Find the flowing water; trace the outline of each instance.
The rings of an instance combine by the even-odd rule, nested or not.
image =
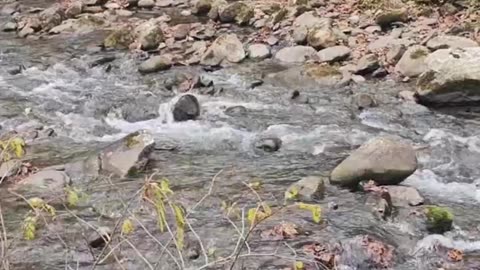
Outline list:
[[[188,208],[196,204],[208,191],[213,177],[218,173],[211,195],[188,217],[206,249],[215,249],[217,258],[230,255],[237,241],[238,233],[225,217],[221,207],[222,201],[236,201],[239,207],[255,207],[257,198],[244,183],[260,179],[263,184],[258,195],[273,206],[282,204],[285,188],[303,176],[326,174],[353,149],[369,139],[384,134],[394,134],[410,141],[418,149],[419,169],[403,183],[418,189],[430,203],[449,206],[455,215],[455,229],[445,235],[451,241],[444,245],[468,250],[466,264],[453,269],[480,269],[475,254],[480,248],[479,214],[477,208],[480,202],[480,165],[480,151],[479,116],[461,109],[438,113],[420,105],[401,102],[396,96],[399,91],[414,88],[410,85],[387,81],[343,88],[324,87],[305,83],[292,86],[269,80],[269,74],[284,69],[273,63],[248,63],[208,73],[194,67],[176,67],[166,72],[142,76],[136,70],[139,58],[123,52],[92,52],[89,48],[100,39],[102,33],[34,41],[15,38],[13,34],[1,33],[0,39],[0,124],[3,130],[20,129],[39,125],[54,129],[58,136],[34,143],[36,164],[44,166],[65,163],[86,151],[95,150],[136,130],[145,129],[154,134],[158,149],[153,154],[147,175],[158,169],[159,176],[169,178],[177,200]],[[328,186],[326,198],[317,202],[323,207],[323,223],[313,224],[308,213],[287,209],[259,228],[265,229],[284,220],[298,224],[306,233],[289,242],[289,247],[280,242],[263,240],[258,233],[251,234],[250,247],[253,253],[276,253],[276,256],[250,256],[236,265],[245,269],[281,269],[292,266],[292,249],[301,250],[303,245],[317,241],[323,243],[343,242],[358,235],[370,234],[396,247],[396,263],[393,269],[436,269],[433,265],[438,258],[419,255],[435,241],[406,216],[411,209],[402,209],[389,221],[379,220],[365,203],[366,195]],[[91,231],[86,222],[99,226],[114,226],[123,206],[143,184],[143,177],[119,181],[114,179],[114,187],[105,181],[79,185],[89,197],[75,213],[84,221],[78,221],[59,208],[59,219],[39,230],[37,239],[29,242],[21,239],[20,225],[28,208],[6,192],[0,192],[7,230],[13,241],[9,249],[12,269],[91,269],[98,250],[91,250],[86,239]],[[223,92],[215,96],[196,94],[202,106],[201,118],[196,121],[177,123],[171,121],[171,103],[180,95],[165,88],[164,81],[179,75],[200,73],[210,78]],[[125,269],[149,269],[138,252],[157,269],[178,269],[177,265],[165,254],[161,255],[161,246],[144,230],[137,228],[130,240],[136,251],[124,243],[118,252]],[[139,205],[134,211],[147,229],[165,245],[170,235],[158,231],[154,216]],[[379,107],[358,111],[350,104],[353,93],[370,93],[378,99]],[[129,122],[118,117],[118,108],[131,108],[133,116],[145,114],[153,103],[160,116],[152,120]],[[283,142],[280,151],[272,153],[260,152],[252,146],[257,139],[265,136],[279,137]],[[91,61],[107,55],[116,56],[108,72],[104,65],[89,67]],[[294,86],[310,99],[309,105],[294,103],[290,98]],[[373,269],[353,255],[343,263],[354,269]],[[197,260],[185,259],[185,268],[197,269],[206,263],[201,255]],[[264,85],[252,89],[248,86],[261,72],[266,77]],[[246,113],[226,114],[225,109],[234,106],[246,107]],[[27,68],[19,75],[10,75],[6,70],[22,64]],[[96,269],[120,269],[114,261],[98,265]],[[188,242],[195,242],[195,234],[188,232]],[[338,210],[328,210],[331,202],[338,204]]]

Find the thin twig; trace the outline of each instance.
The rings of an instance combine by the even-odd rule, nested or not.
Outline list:
[[[137,254],[148,266],[151,269],[149,270],[154,270],[153,266],[150,263],[141,253],[129,240],[122,236],[122,237],[125,241]]]
[[[1,241],[2,239],[1,248],[1,255],[2,265],[2,269],[8,270],[9,268],[9,264],[7,256],[7,245],[8,241],[5,224],[4,221],[2,209],[0,203],[0,225],[2,228],[2,236],[0,239]]]

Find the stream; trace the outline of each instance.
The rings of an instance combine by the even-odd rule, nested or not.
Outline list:
[[[89,196],[75,211],[81,222],[59,207],[57,220],[39,229],[36,240],[28,241],[22,239],[20,225],[29,208],[20,200],[0,188],[0,195],[6,230],[13,240],[9,248],[9,259],[13,269],[91,269],[94,264],[93,253],[86,240],[92,231],[86,223],[113,228],[123,211],[123,207],[142,186],[146,177],[157,170],[159,178],[168,178],[177,200],[188,209],[201,200],[209,191],[213,178],[217,174],[211,193],[188,218],[206,249],[215,250],[214,259],[229,256],[237,242],[238,232],[224,216],[221,202],[230,201],[245,209],[256,207],[257,197],[244,183],[261,180],[262,186],[257,195],[273,207],[282,205],[286,188],[292,183],[307,175],[326,175],[353,150],[371,138],[386,134],[397,135],[411,142],[417,150],[419,169],[401,184],[417,188],[428,203],[449,207],[455,215],[454,230],[445,234],[452,247],[468,250],[464,263],[448,269],[480,269],[480,214],[476,208],[480,202],[480,137],[479,130],[480,116],[473,110],[462,108],[440,111],[431,110],[421,105],[401,101],[396,95],[403,90],[413,90],[415,86],[391,81],[372,82],[340,88],[298,83],[291,85],[272,79],[271,74],[287,68],[270,61],[245,63],[211,72],[204,71],[199,67],[175,67],[167,71],[143,76],[136,71],[141,57],[119,51],[95,51],[94,47],[104,34],[100,32],[81,36],[60,36],[45,40],[17,39],[14,34],[0,33],[0,132],[40,126],[53,129],[57,136],[35,141],[30,147],[35,150],[29,157],[36,166],[43,167],[65,163],[89,151],[93,151],[140,129],[148,130],[153,134],[157,145],[146,173],[136,178],[77,184]],[[429,250],[431,237],[408,218],[411,208],[398,209],[391,220],[383,221],[373,214],[364,194],[328,185],[325,198],[316,202],[322,206],[322,223],[313,223],[308,212],[286,210],[259,226],[261,230],[284,221],[296,223],[305,233],[287,242],[263,240],[258,232],[250,235],[249,246],[255,254],[276,254],[240,258],[235,269],[288,269],[293,263],[283,257],[293,257],[291,249],[302,250],[302,246],[313,242],[328,243],[346,242],[358,235],[372,235],[395,247],[396,256],[394,269],[437,269],[438,258],[430,253],[414,252],[421,248]],[[150,236],[165,244],[171,236],[158,230],[155,217],[141,204],[131,207],[147,230],[137,227],[130,240],[135,250],[124,244],[118,251],[124,269],[150,269],[145,259],[156,269],[178,269],[176,264]],[[201,104],[201,116],[197,121],[173,122],[171,114],[172,100],[181,95],[165,88],[165,81],[186,74],[201,74],[212,80],[219,91],[215,96],[193,92]],[[279,137],[283,145],[278,152],[265,152],[253,147],[259,137]],[[352,105],[351,99],[355,93],[366,93],[375,96],[378,106],[361,110]],[[362,256],[353,252],[343,260],[343,269],[373,269]],[[205,265],[205,260],[202,255],[197,259],[185,259],[185,269],[198,269]],[[133,120],[152,113],[159,115],[154,119],[143,121],[126,121],[119,116],[119,109]],[[297,90],[309,100],[308,104],[291,101],[292,90]],[[116,59],[107,65],[90,66],[94,60],[112,55]],[[121,269],[113,260],[96,265],[96,269]],[[187,248],[191,250],[197,236],[187,231]],[[26,67],[20,74],[10,75],[9,70],[20,65]],[[263,74],[264,83],[254,88],[249,86]],[[246,110],[228,111],[233,106],[243,106]],[[227,269],[223,265],[203,269]],[[330,209],[332,204],[339,205],[337,210]]]

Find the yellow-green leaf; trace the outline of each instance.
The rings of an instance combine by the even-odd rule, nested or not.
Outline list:
[[[163,193],[167,195],[172,194],[173,194],[173,192],[170,188],[169,181],[167,179],[163,179],[160,183],[160,188]]]
[[[32,208],[37,209],[41,209],[45,204],[45,203],[41,198],[35,197],[34,198],[30,198],[28,201],[29,204]]]
[[[126,235],[131,234],[134,230],[134,226],[132,220],[129,218],[128,218],[123,221],[121,229],[121,233],[122,235]]]
[[[183,210],[180,206],[173,204],[173,209],[174,211],[177,228],[176,236],[177,244],[179,249],[183,249],[184,243],[184,239],[185,223],[186,225],[185,218],[185,214]]]
[[[297,270],[305,270],[304,263],[300,261],[296,261],[294,264],[294,269]]]
[[[259,180],[255,181],[253,181],[249,183],[248,184],[249,187],[256,190],[261,188],[262,186],[262,182]]]
[[[320,223],[321,219],[321,207],[318,205],[311,204],[299,203],[298,205],[300,209],[302,209],[307,210],[311,212],[313,221],[316,223]]]
[[[37,221],[37,218],[32,216],[27,216],[24,221],[22,226],[24,239],[29,240],[33,240],[35,237]]]
[[[12,140],[10,144],[16,156],[19,158],[23,157],[24,153],[25,142],[22,138],[18,137],[17,137],[13,139]]]
[[[292,187],[285,192],[285,199],[290,200],[292,200],[297,198],[299,193],[298,188],[295,186]]]
[[[76,207],[80,201],[79,194],[74,188],[69,187],[66,189],[67,197],[67,203],[69,207]]]

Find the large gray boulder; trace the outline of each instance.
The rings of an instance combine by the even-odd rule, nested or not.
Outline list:
[[[457,36],[446,35],[442,35],[433,38],[428,41],[426,45],[429,49],[433,50],[444,49],[453,48],[451,49],[460,48],[478,47],[479,45],[477,42],[468,38]]]
[[[237,63],[242,61],[246,57],[246,53],[243,47],[242,43],[235,34],[225,34],[218,37],[207,50],[203,56],[200,62],[202,65],[215,66],[222,64],[223,61],[227,61],[231,63]]]
[[[276,53],[275,58],[280,61],[286,63],[303,63],[310,59],[311,59],[315,56],[317,52],[314,48],[307,46],[302,46],[298,45],[300,46],[287,47],[280,50]]]
[[[198,101],[196,97],[192,95],[188,94],[181,96],[176,102],[174,106],[172,111],[174,120],[178,122],[182,121],[195,120],[200,114],[200,106]]]
[[[361,181],[365,181],[372,180],[381,185],[395,185],[401,182],[413,173],[417,167],[417,161],[415,152],[411,145],[397,138],[391,137],[379,137],[369,141],[356,150],[348,157],[339,164],[332,172],[330,177],[332,184],[337,184],[343,186],[354,187]]]
[[[407,49],[407,50],[400,59],[395,67],[395,71],[406,77],[417,77],[425,71],[427,67],[425,61],[430,52],[425,46],[415,45]]]
[[[120,140],[106,147],[100,152],[99,156],[102,171],[112,173],[118,176],[123,177],[141,170],[144,169],[148,161],[148,157],[153,149],[155,143],[152,135],[144,130],[142,130],[131,134]]]
[[[470,47],[472,48],[454,49],[443,49],[435,51],[425,59],[426,67],[426,71],[418,78],[416,95],[420,102],[424,103],[437,104],[472,103],[480,101],[480,47]]]

